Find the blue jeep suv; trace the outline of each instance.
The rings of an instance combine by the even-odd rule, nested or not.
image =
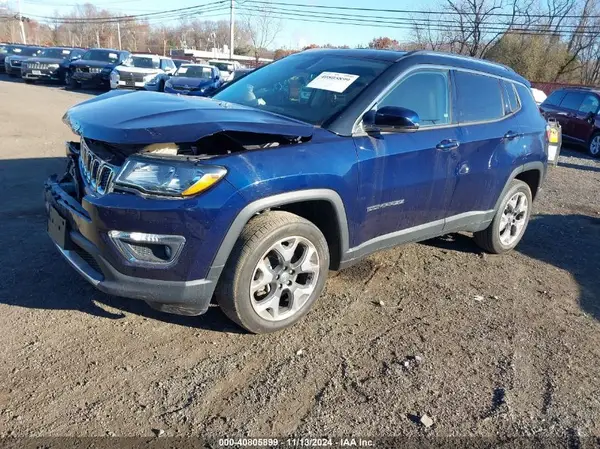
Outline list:
[[[105,293],[144,300],[161,311],[192,315],[205,313],[212,298],[237,323],[255,334],[287,328],[306,314],[323,290],[329,270],[340,270],[379,250],[456,231],[473,232],[475,241],[488,252],[503,253],[515,247],[524,233],[547,166],[547,126],[531,94],[529,83],[509,68],[480,60],[431,52],[401,52],[366,50],[312,50],[286,57],[230,83],[211,98],[194,98],[150,92],[114,91],[79,104],[65,113],[64,120],[80,140],[67,143],[68,166],[65,175],[50,178],[45,185],[49,234],[64,257],[85,279]]]

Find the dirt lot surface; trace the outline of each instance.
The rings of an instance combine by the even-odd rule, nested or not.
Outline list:
[[[162,429],[165,436],[214,435],[356,435],[515,436],[519,435],[600,436],[600,160],[591,160],[578,151],[563,150],[560,167],[551,169],[524,239],[513,253],[502,256],[483,255],[468,235],[453,235],[380,253],[345,271],[332,274],[324,295],[301,324],[275,335],[250,336],[231,324],[215,306],[202,317],[177,317],[153,311],[142,302],[107,296],[94,290],[62,260],[48,238],[41,192],[45,177],[64,168],[63,142],[73,136],[60,119],[67,108],[90,96],[47,86],[31,86],[0,78],[0,266],[0,330],[0,436],[154,436],[153,429]],[[434,420],[429,429],[414,422],[424,412]]]

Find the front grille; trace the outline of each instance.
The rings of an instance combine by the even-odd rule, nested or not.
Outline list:
[[[203,87],[193,87],[187,86],[175,85],[174,84],[173,89],[181,91],[189,91],[191,92],[200,91],[205,88]]]
[[[46,70],[50,69],[49,64],[36,62],[32,62],[34,63],[29,63],[23,64],[23,67],[32,70]]]
[[[101,68],[91,67],[77,67],[76,70],[76,72],[91,73],[99,73],[103,70]]]
[[[145,75],[141,73],[136,73],[123,71],[119,71],[119,77],[121,81],[128,82],[143,82],[144,78]]]
[[[104,161],[94,154],[89,148],[84,138],[81,138],[79,164],[82,177],[92,189],[101,195],[108,193],[112,190],[112,183],[119,168]]]

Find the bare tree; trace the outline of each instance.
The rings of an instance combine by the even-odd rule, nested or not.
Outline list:
[[[450,27],[454,32],[450,42],[453,48],[459,53],[477,57],[481,56],[506,32],[516,25],[516,19],[520,12],[519,0],[446,0],[448,9],[456,20],[456,24]]]
[[[257,7],[253,6],[251,10],[243,15],[243,22],[246,28],[246,32],[248,36],[251,48],[257,63],[258,63],[260,55],[267,47],[271,46],[275,40],[281,29],[281,20],[275,17],[273,9],[268,5]]]

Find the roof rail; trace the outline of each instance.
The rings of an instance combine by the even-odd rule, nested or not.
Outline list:
[[[512,68],[503,64],[479,58],[447,52],[434,51],[426,50],[417,50],[412,52],[409,52],[406,56],[414,54],[419,54],[437,56],[447,57],[452,58],[470,60],[482,64],[503,69],[511,72],[516,73]]]

